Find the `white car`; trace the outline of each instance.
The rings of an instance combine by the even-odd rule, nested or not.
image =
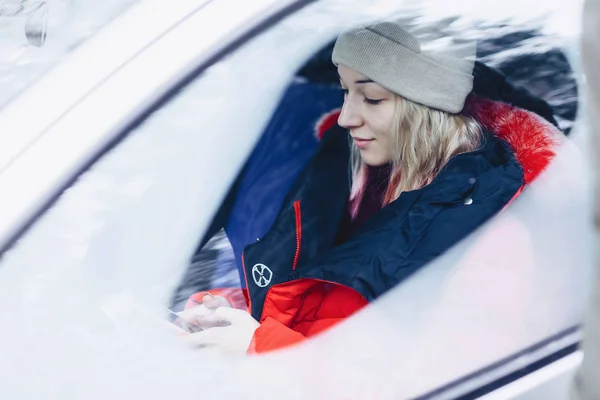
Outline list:
[[[344,323],[305,344],[273,354],[239,359],[188,349],[164,327],[163,312],[186,269],[191,255],[299,68],[344,28],[407,12],[406,3],[381,0],[180,0],[171,2],[148,0],[139,2],[78,47],[0,109],[0,396],[7,399],[204,398],[421,398],[425,399],[484,398],[547,399],[565,397],[572,373],[582,359],[578,348],[582,315],[592,263],[589,170],[579,148],[583,140],[565,142],[550,169],[507,210],[440,259]],[[572,137],[585,138],[585,122],[576,123]],[[475,242],[479,252],[469,253]]]

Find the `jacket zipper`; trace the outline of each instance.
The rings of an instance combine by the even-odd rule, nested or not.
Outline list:
[[[247,298],[248,302],[248,311],[251,315],[252,309],[252,305],[251,298],[249,290],[248,281],[248,277],[245,264],[244,252],[242,252],[241,261],[242,259],[242,265],[246,287],[246,289],[248,292]]]
[[[301,216],[301,212],[300,201],[298,200],[294,202],[294,208],[296,228],[296,250],[293,263],[293,271],[297,268],[300,252],[301,241],[302,237]]]

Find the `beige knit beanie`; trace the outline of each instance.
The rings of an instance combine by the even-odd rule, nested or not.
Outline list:
[[[420,41],[400,25],[393,22],[383,22],[346,32],[339,36],[333,50],[332,61],[336,66],[340,64],[357,71],[389,90],[414,102],[451,113],[457,113],[461,111],[467,96],[473,89],[474,44],[465,55],[464,47],[459,51],[422,51]]]

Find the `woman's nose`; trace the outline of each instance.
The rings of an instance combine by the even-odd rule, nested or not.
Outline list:
[[[355,105],[353,105],[351,101],[345,100],[340,114],[338,120],[338,124],[346,129],[350,129],[355,128],[361,125],[361,118],[359,113]]]

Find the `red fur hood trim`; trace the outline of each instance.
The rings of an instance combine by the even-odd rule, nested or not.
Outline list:
[[[335,109],[325,114],[320,118],[316,124],[315,130],[317,138],[321,140],[325,132],[334,127],[337,123],[339,116],[341,113],[341,109]]]
[[[471,97],[467,103],[466,108],[468,114],[473,116],[481,125],[507,142],[513,150],[516,158],[524,170],[524,183],[529,184],[545,169],[556,155],[556,149],[565,137],[555,126],[536,114],[507,104],[479,97]]]
[[[471,96],[465,107],[467,114],[471,115],[484,127],[507,142],[513,150],[516,158],[524,170],[524,183],[529,184],[546,168],[555,156],[557,148],[565,137],[557,128],[541,117],[534,113],[508,104],[479,97]],[[316,135],[320,139],[326,131],[336,125],[340,110],[336,109],[320,118],[316,126]]]

